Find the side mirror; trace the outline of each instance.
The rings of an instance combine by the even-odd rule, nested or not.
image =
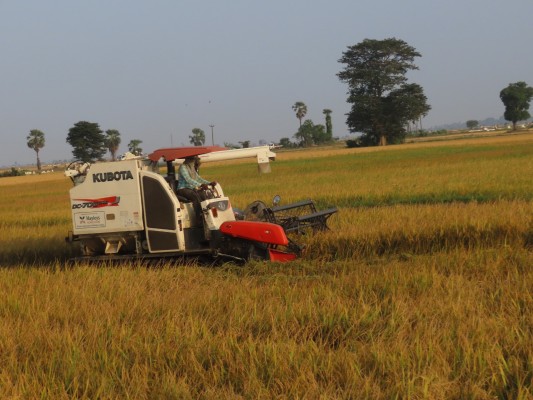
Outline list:
[[[282,198],[278,195],[275,195],[273,199],[273,205],[276,206],[280,203],[281,199]]]

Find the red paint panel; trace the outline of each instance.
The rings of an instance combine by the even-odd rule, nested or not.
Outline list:
[[[295,260],[297,258],[296,254],[292,253],[283,252],[278,250],[273,249],[269,249],[269,253],[270,259],[271,261],[282,262],[286,262]]]
[[[220,227],[220,231],[225,234],[234,237],[246,239],[258,242],[284,246],[288,245],[288,240],[282,227],[278,225],[264,222],[246,221],[232,221],[223,223]]]

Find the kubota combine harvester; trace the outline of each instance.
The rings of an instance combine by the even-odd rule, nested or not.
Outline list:
[[[269,171],[268,161],[276,156],[267,145],[250,149],[227,150],[219,147],[207,147],[187,147],[156,150],[147,157],[128,156],[119,161],[94,163],[73,162],[64,173],[73,180],[74,186],[70,191],[70,198],[73,228],[66,240],[81,243],[82,259],[95,260],[142,259],[191,256],[207,256],[214,259],[227,259],[241,261],[256,259],[279,261],[289,261],[297,258],[300,248],[286,237],[292,232],[301,233],[309,228],[315,230],[327,229],[326,221],[337,209],[318,211],[310,200],[283,207],[268,207],[260,201],[254,202],[243,212],[235,211],[219,184],[210,188],[205,200],[201,202],[203,224],[199,223],[192,203],[176,194],[176,164],[188,157],[200,156],[204,162],[256,156],[261,170]],[[159,163],[162,158],[166,162],[167,176],[159,174]]]

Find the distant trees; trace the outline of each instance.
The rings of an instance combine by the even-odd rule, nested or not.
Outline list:
[[[121,135],[119,131],[115,129],[109,129],[105,131],[105,136],[98,123],[93,123],[85,121],[80,121],[70,128],[66,141],[73,147],[73,155],[75,159],[87,162],[93,162],[96,160],[102,160],[107,150],[110,152],[112,160],[115,161],[116,157],[121,141]],[[142,155],[143,149],[139,146],[143,140],[133,139],[128,143],[128,151],[136,155]]]
[[[239,141],[238,144],[236,144],[229,142],[224,142],[224,147],[228,148],[229,149],[250,148],[251,144],[252,145],[250,140],[245,140],[243,141]]]
[[[117,160],[116,159],[116,154],[118,150],[119,146],[121,142],[120,133],[118,130],[114,129],[108,129],[110,130],[106,130],[105,143],[105,144],[111,155],[113,161]]]
[[[143,149],[139,146],[142,142],[142,140],[134,139],[132,139],[128,144],[128,149],[132,154],[137,155],[137,156],[142,155]]]
[[[516,130],[516,125],[518,121],[527,120],[530,116],[529,112],[530,102],[533,96],[533,88],[528,86],[525,82],[522,81],[510,84],[505,88],[500,91],[500,98],[504,104],[505,107],[504,118],[508,121],[512,122],[513,126],[513,131]]]
[[[304,147],[308,147],[313,144],[312,133],[315,127],[311,120],[306,120],[300,127],[297,133],[292,136],[299,142],[300,146]]]
[[[478,126],[479,125],[479,121],[475,120],[469,120],[465,122],[468,129],[472,129]]]
[[[12,167],[10,168],[12,169],[1,172],[0,173],[0,178],[4,177],[8,177],[19,176],[25,175],[24,171],[21,170],[14,167]]]
[[[26,138],[27,142],[27,146],[32,149],[36,152],[36,160],[37,170],[41,172],[41,164],[39,156],[39,151],[44,147],[45,143],[45,136],[43,132],[37,129],[33,129]]]
[[[340,80],[348,84],[348,103],[352,104],[351,110],[347,115],[347,124],[351,132],[362,132],[361,141],[364,145],[385,145],[389,143],[398,143],[405,139],[407,122],[418,120],[431,109],[420,85],[407,83],[406,73],[410,70],[419,69],[414,63],[414,58],[422,56],[416,50],[405,42],[395,38],[380,40],[366,39],[355,45],[349,47],[338,61],[346,66],[342,71],[337,74]]]
[[[315,125],[311,120],[307,119],[302,125],[296,134],[294,134],[294,138],[299,141],[300,146],[304,147],[308,147],[314,144],[317,145],[323,144],[328,142],[332,139],[330,135],[326,132],[324,125],[319,124]]]
[[[295,147],[295,144],[291,142],[289,138],[285,137],[284,137],[279,140],[279,145],[285,148],[290,148]]]
[[[325,117],[326,126],[319,124],[315,125],[310,119],[306,120],[302,123],[302,120],[307,113],[308,109],[304,102],[298,101],[291,108],[296,112],[296,116],[300,122],[299,130],[292,136],[297,140],[298,144],[291,143],[289,138],[281,138],[279,142],[281,146],[288,148],[297,146],[308,147],[312,145],[318,145],[326,143],[332,140],[332,130],[331,115],[332,111],[328,109],[322,110]]]
[[[302,125],[302,120],[305,116],[307,113],[307,107],[304,102],[300,101],[297,101],[292,107],[293,111],[295,112],[300,124],[300,128]]]
[[[202,146],[205,142],[205,133],[202,129],[198,128],[193,128],[192,131],[192,135],[189,136],[190,142],[192,144],[195,146]]]
[[[239,145],[229,142],[224,142],[224,147],[228,148],[229,149],[236,149],[240,148]]]
[[[331,116],[332,110],[328,109],[323,109],[323,113],[325,116],[325,121],[326,133],[331,137],[333,136],[332,129],[332,121]]]
[[[66,141],[73,147],[73,151],[72,151],[74,158],[86,162],[92,162],[97,159],[101,159],[106,152],[105,137],[98,123],[93,123],[85,121],[80,121],[71,128],[69,130]]]

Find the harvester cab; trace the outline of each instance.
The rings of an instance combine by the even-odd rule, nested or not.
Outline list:
[[[295,259],[297,255],[286,248],[289,242],[282,226],[274,222],[254,221],[237,221],[229,199],[218,183],[202,196],[201,207],[201,218],[197,218],[195,206],[186,199],[179,197],[176,192],[176,163],[186,158],[223,150],[225,149],[214,147],[187,147],[156,150],[146,158],[132,155],[118,161],[94,163],[72,163],[64,173],[75,183],[70,192],[70,199],[73,229],[67,238],[69,242],[81,243],[82,259],[105,260],[139,258],[144,259],[189,256],[205,256],[242,261],[257,259],[277,261],[287,261]],[[158,172],[161,158],[166,164],[167,172],[165,177]]]

